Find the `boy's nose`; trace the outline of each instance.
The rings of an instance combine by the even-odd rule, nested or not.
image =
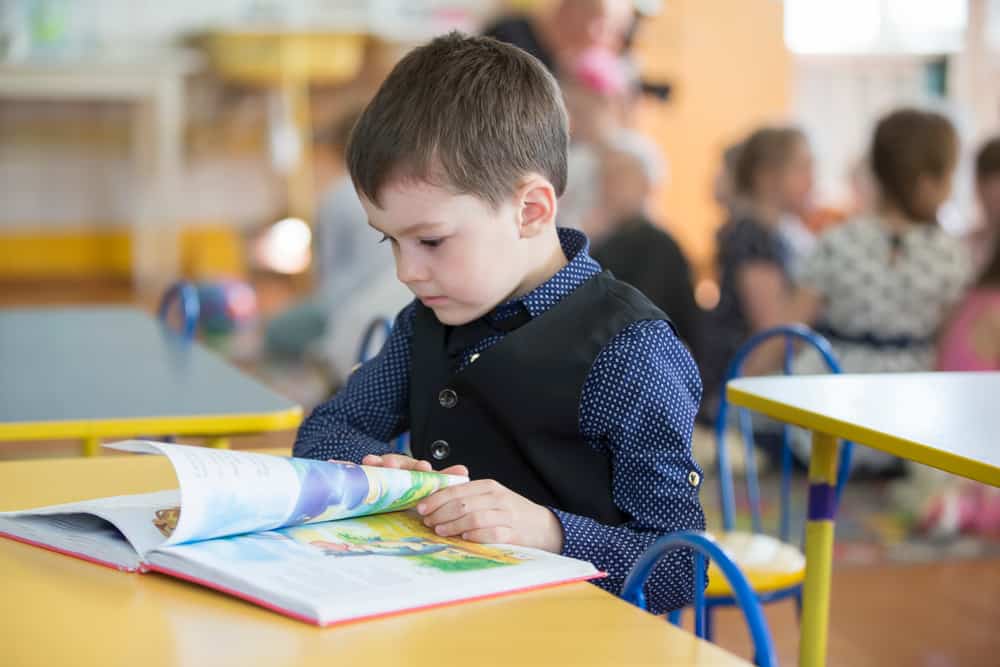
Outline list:
[[[426,269],[421,262],[417,261],[401,252],[396,259],[397,278],[401,282],[407,285],[424,281],[428,278]]]

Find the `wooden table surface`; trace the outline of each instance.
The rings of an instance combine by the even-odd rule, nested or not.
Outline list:
[[[145,667],[164,665],[427,665],[662,665],[747,665],[742,660],[624,602],[590,584],[576,584],[325,629],[310,626],[213,591],[156,574],[128,574],[0,538],[0,665],[87,665]],[[152,491],[177,486],[166,458],[153,456],[106,456],[99,458],[0,462],[0,511],[102,496]]]

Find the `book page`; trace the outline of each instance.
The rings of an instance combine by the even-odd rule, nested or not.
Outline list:
[[[18,537],[81,553],[100,559],[102,549],[119,550],[121,546],[108,539],[112,532],[120,533],[121,537],[134,552],[134,560],[165,542],[175,523],[181,495],[175,490],[158,492],[101,498],[46,507],[33,510],[0,513],[0,529]],[[121,563],[121,558],[115,558],[112,562]]]
[[[281,609],[320,624],[326,624],[548,584],[600,576],[590,563],[527,548],[504,545],[485,545],[439,536],[424,526],[418,516],[407,511],[303,526],[161,548],[148,556],[155,569],[167,570]]]
[[[107,446],[118,450],[164,454],[170,459],[179,480],[181,501],[178,520],[165,543],[176,544],[250,532],[271,530],[282,527],[405,509],[439,489],[468,481],[465,477],[268,455],[242,451],[234,451],[143,441],[131,441]]]

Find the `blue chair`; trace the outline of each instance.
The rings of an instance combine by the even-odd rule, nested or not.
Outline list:
[[[164,294],[158,307],[158,316],[162,323],[167,327],[171,307],[175,301],[179,301],[182,317],[181,328],[179,332],[184,340],[189,342],[194,339],[197,329],[200,313],[200,301],[196,286],[192,283],[180,281],[170,286]]]
[[[358,361],[354,368],[355,370],[374,356],[373,345],[373,341],[378,340],[378,333],[382,334],[381,339],[382,345],[388,339],[392,329],[392,323],[388,318],[382,317],[377,317],[370,322],[363,335],[358,355]],[[408,446],[408,433],[403,433],[396,440],[396,451],[399,453],[406,453]]]
[[[694,551],[695,633],[698,637],[710,640],[706,599],[703,585],[706,573],[706,557],[710,559],[712,564],[727,580],[735,598],[742,610],[750,632],[755,651],[755,663],[763,667],[777,666],[773,643],[761,605],[747,579],[736,564],[709,534],[698,532],[677,532],[665,536],[656,541],[638,560],[624,583],[621,597],[645,610],[646,606],[643,586],[656,565],[667,553],[679,548],[688,548]]]
[[[725,441],[729,415],[729,406],[725,394],[725,384],[740,376],[747,357],[763,343],[776,338],[782,338],[785,344],[783,370],[789,375],[797,341],[814,349],[823,359],[830,372],[841,373],[840,366],[828,341],[805,325],[788,325],[773,328],[754,335],[738,350],[727,370],[721,395],[715,430],[723,530],[716,538],[744,572],[759,600],[764,604],[793,597],[801,610],[802,585],[805,573],[805,557],[800,548],[790,542],[790,492],[793,463],[790,445],[790,427],[782,425],[781,443],[780,515],[777,538],[763,533],[753,431],[750,413],[741,407],[738,412],[738,423],[746,451],[746,485],[751,517],[751,533],[735,530],[736,511],[732,476]],[[706,635],[711,639],[713,610],[717,607],[736,605],[733,590],[722,577],[714,576],[710,567],[710,580],[706,593]],[[844,484],[849,474],[852,444],[846,441],[841,448],[835,499],[838,504]]]
[[[358,355],[358,366],[364,363],[374,356],[375,352],[372,348],[373,341],[376,341],[379,333],[382,333],[382,343],[389,338],[392,328],[392,323],[388,318],[382,317],[377,317],[370,322],[363,335]]]

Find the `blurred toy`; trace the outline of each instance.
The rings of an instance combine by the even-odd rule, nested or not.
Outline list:
[[[193,340],[199,333],[204,342],[218,349],[227,348],[227,353],[237,352],[241,345],[249,351],[257,345],[249,338],[234,334],[248,334],[252,337],[257,319],[257,302],[255,290],[247,283],[236,280],[217,281],[197,283],[179,282],[171,286],[164,294],[159,309],[159,317],[166,326],[176,331],[187,341]],[[246,338],[245,342],[237,344],[236,338]],[[245,352],[237,356],[246,356]]]
[[[196,287],[200,306],[199,329],[205,337],[225,336],[246,327],[256,320],[257,312],[256,294],[251,286],[245,282],[232,280],[197,283]]]

